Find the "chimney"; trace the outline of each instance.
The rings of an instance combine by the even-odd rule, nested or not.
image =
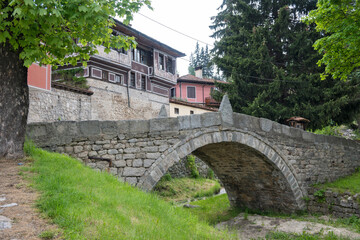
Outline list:
[[[200,67],[196,67],[195,70],[195,76],[199,78],[203,78],[203,69],[201,65]]]

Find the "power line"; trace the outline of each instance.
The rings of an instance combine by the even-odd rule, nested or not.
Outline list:
[[[165,25],[166,24],[163,24],[155,20],[140,13],[137,13],[140,15],[158,24],[175,32],[189,38],[198,42],[200,42],[207,45],[211,47],[214,47],[214,45],[210,44],[195,38],[190,36],[191,35],[188,35],[177,30]]]

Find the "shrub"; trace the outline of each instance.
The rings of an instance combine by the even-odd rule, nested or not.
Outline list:
[[[210,179],[214,179],[215,178],[214,173],[214,171],[213,170],[209,168],[207,174],[207,178]]]
[[[195,163],[195,156],[191,155],[188,155],[187,158],[187,166],[191,172],[191,177],[195,178],[199,178],[199,176],[200,176]]]

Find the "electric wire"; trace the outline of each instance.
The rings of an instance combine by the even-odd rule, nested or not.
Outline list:
[[[212,47],[214,47],[214,45],[207,43],[191,36],[187,34],[181,32],[162,23],[151,18],[140,13],[136,13],[158,24],[175,32],[191,39],[199,42],[209,46]]]

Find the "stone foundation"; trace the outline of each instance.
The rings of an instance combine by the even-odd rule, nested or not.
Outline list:
[[[180,178],[187,177],[191,177],[191,171],[187,166],[187,157],[183,158],[178,162],[176,163],[171,167],[169,168],[167,173],[168,173],[174,178]],[[204,178],[206,178],[208,177],[208,173],[211,168],[199,158],[197,157],[195,157],[195,163],[199,172],[199,175]],[[213,177],[217,178],[216,175],[214,174],[215,176]]]
[[[326,215],[331,214],[336,217],[341,217],[341,218],[354,216],[360,217],[360,194],[352,194],[348,192],[344,193],[338,193],[327,190],[328,191],[323,191],[319,189],[314,188],[309,191],[307,211],[311,213],[326,214]]]

